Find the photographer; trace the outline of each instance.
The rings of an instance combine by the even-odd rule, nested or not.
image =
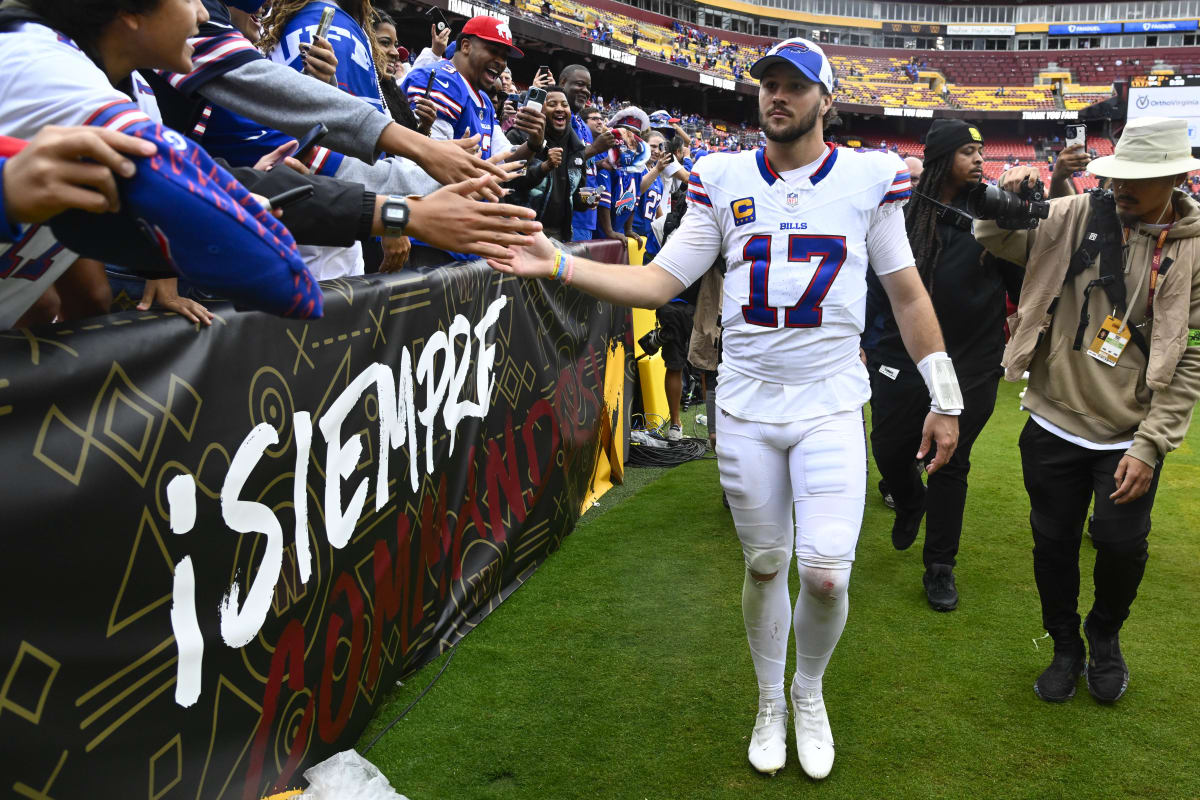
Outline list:
[[[1061,702],[1073,697],[1079,675],[1086,672],[1089,693],[1106,704],[1121,698],[1130,676],[1119,646],[1119,632],[1130,611],[1146,566],[1152,507],[1164,456],[1183,442],[1200,389],[1200,348],[1188,334],[1200,328],[1200,206],[1177,188],[1200,163],[1191,156],[1185,119],[1139,118],[1128,123],[1113,155],[1090,162],[1088,172],[1112,180],[1112,192],[1089,193],[1051,201],[1048,216],[1036,231],[1006,230],[994,222],[976,222],[975,236],[991,253],[1026,265],[1025,281],[1004,359],[1007,380],[1017,381],[1028,370],[1028,387],[1022,402],[1031,415],[1019,439],[1025,484],[1030,499],[1034,573],[1042,607],[1043,623],[1054,642],[1054,660],[1035,682],[1035,691],[1044,701]],[[1096,552],[1094,571],[1095,599],[1082,628],[1088,642],[1087,665],[1078,612],[1082,527],[1095,500],[1088,531]],[[1015,169],[1003,177],[1001,188],[1014,191],[1028,176],[1028,170]]]
[[[978,128],[962,120],[935,120],[927,135],[922,185],[905,210],[906,228],[920,274],[931,298],[959,379],[965,407],[959,420],[959,446],[944,468],[929,476],[926,488],[914,463],[929,399],[921,373],[906,352],[894,314],[878,279],[869,273],[867,319],[880,323],[878,337],[867,354],[872,390],[872,451],[883,480],[894,499],[896,513],[891,540],[897,550],[906,550],[916,538],[923,515],[928,515],[923,553],[925,591],[930,606],[939,611],[951,611],[957,607],[958,595],[953,572],[961,536],[972,445],[993,412],[1000,374],[1005,306],[1004,266],[985,254],[971,234],[970,218],[964,211],[967,193],[981,182],[984,142]]]

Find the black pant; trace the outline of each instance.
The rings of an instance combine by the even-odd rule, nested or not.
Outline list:
[[[1131,503],[1116,506],[1108,497],[1116,490],[1114,474],[1125,450],[1091,450],[1066,441],[1030,420],[1021,432],[1020,443],[1024,480],[1031,506],[1030,520],[1034,541],[1034,571],[1041,601],[1044,627],[1056,641],[1074,641],[1079,635],[1078,599],[1080,580],[1079,559],[1083,526],[1090,504],[1094,504],[1088,530],[1097,553],[1094,571],[1095,598],[1089,617],[1089,628],[1101,635],[1116,634],[1127,617],[1143,576],[1148,554],[1147,539],[1151,525],[1150,516],[1162,465],[1159,461],[1147,493]]]
[[[999,374],[989,374],[964,380],[961,385],[965,408],[959,418],[959,438],[957,448],[948,462],[928,478],[928,490],[923,484],[915,461],[924,421],[930,409],[930,397],[919,373],[901,371],[893,381],[875,367],[871,368],[872,450],[877,466],[893,497],[898,514],[926,508],[926,531],[922,559],[927,568],[933,564],[955,565],[962,529],[972,446],[994,410]]]

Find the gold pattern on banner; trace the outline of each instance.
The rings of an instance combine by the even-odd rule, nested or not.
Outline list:
[[[13,783],[13,790],[17,795],[34,800],[56,800],[49,793],[54,783],[66,762],[69,751],[64,750],[42,789],[38,790],[20,781]]]
[[[181,782],[183,770],[182,757],[182,735],[178,733],[149,758],[149,800],[159,800],[176,785]],[[167,762],[160,766],[162,760]]]
[[[40,429],[33,453],[36,458],[73,485],[79,486],[91,450],[96,449],[115,461],[140,487],[145,488],[169,423],[189,442],[199,418],[202,401],[198,393],[178,376],[172,375],[165,404],[158,402],[134,385],[118,362],[114,361],[107,377],[96,395],[86,422],[82,426],[67,418],[55,404],[51,406]],[[68,448],[65,443],[73,439],[79,440]],[[48,440],[54,441],[53,450],[48,449]]]
[[[157,608],[171,602],[171,590],[174,568],[171,557],[159,531],[148,509],[143,508],[142,514],[122,579],[110,613],[106,637],[110,637],[132,623]],[[166,590],[160,596],[141,599],[136,607],[125,609],[126,594],[135,573],[138,577],[133,588],[134,592],[146,593],[148,587],[157,587]],[[156,573],[164,576],[160,581],[147,580]],[[158,561],[157,555],[161,555],[162,563]]]
[[[14,661],[10,668],[0,689],[0,715],[9,712],[25,719],[35,725],[39,724],[52,685],[61,666],[60,662],[27,641],[22,641]]]
[[[223,674],[218,677],[215,696],[212,702],[211,731],[203,766],[194,797],[198,800],[203,797],[223,797],[240,770],[242,761],[251,745],[262,716],[262,707],[235,685],[233,681]],[[243,729],[247,734],[244,743],[219,788],[214,791],[205,791],[214,754],[218,747],[218,732]],[[237,720],[236,724],[229,724],[230,716]],[[221,742],[222,750],[228,747],[228,742]],[[309,695],[308,689],[301,694]],[[286,754],[279,764],[286,760]]]

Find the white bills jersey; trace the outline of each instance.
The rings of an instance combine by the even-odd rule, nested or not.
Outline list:
[[[832,413],[858,407],[870,396],[867,376],[858,357],[859,337],[864,327],[867,263],[882,275],[914,264],[899,209],[912,192],[908,169],[896,154],[838,149],[830,144],[820,159],[781,176],[771,165],[765,151],[710,155],[696,164],[689,178],[688,210],[680,227],[654,261],[687,285],[700,277],[720,254],[727,264],[722,307],[723,390],[728,378],[735,382],[717,397],[722,409],[750,418],[769,422]],[[779,387],[806,387],[804,392],[788,391]]]

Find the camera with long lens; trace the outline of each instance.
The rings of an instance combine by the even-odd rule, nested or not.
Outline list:
[[[671,340],[671,334],[667,333],[661,327],[656,327],[637,340],[646,357],[651,357],[658,353],[664,343]]]
[[[1031,229],[1036,228],[1040,220],[1048,218],[1051,204],[1045,198],[1044,186],[1040,180],[1031,183],[1027,180],[1021,183],[1018,193],[1010,192],[982,182],[970,191],[967,198],[967,207],[976,219],[995,220],[999,228],[1010,230]]]

